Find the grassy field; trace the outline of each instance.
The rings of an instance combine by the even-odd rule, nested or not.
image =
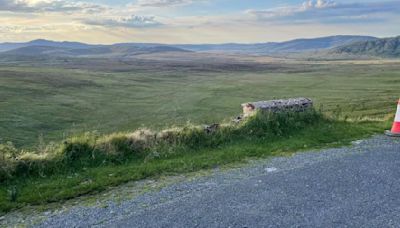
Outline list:
[[[190,172],[243,161],[247,159],[280,155],[289,155],[296,151],[335,146],[345,145],[354,140],[369,136],[389,128],[399,94],[396,90],[400,84],[400,67],[397,63],[381,62],[370,64],[351,62],[263,62],[214,60],[210,61],[145,61],[63,60],[45,64],[34,62],[0,64],[0,214],[27,205],[45,205],[49,202],[59,202],[84,194],[95,193],[125,182],[163,175]],[[294,97],[299,96],[309,97],[315,100],[318,107],[323,106],[323,112],[267,116],[259,115],[239,125],[232,124],[229,119],[241,112],[240,104],[249,101]],[[227,123],[214,134],[206,134],[199,124],[223,121]],[[159,131],[173,125],[184,126],[175,130]],[[134,131],[143,126],[155,129]],[[14,147],[5,141],[14,141],[19,148]],[[91,134],[79,134],[90,130]]]
[[[59,140],[76,133],[97,130],[102,133],[109,133],[117,131],[130,131],[142,126],[159,129],[167,126],[184,124],[188,121],[197,124],[216,122],[240,113],[240,104],[249,101],[303,96],[313,98],[318,105],[323,105],[325,110],[339,110],[344,116],[348,115],[353,118],[373,117],[380,118],[394,111],[396,102],[399,96],[400,76],[400,65],[396,63],[354,64],[350,62],[326,63],[284,63],[274,62],[258,63],[226,61],[217,63],[196,61],[192,62],[142,61],[109,62],[103,60],[79,61],[68,60],[62,63],[47,64],[29,63],[17,66],[13,63],[0,65],[0,142],[13,141],[18,147],[31,147],[43,141]]]

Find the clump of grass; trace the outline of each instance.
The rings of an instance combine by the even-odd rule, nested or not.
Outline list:
[[[0,144],[0,181],[3,180],[13,177],[13,173],[16,167],[16,161],[19,152],[11,142],[7,142],[6,144]]]
[[[14,185],[15,186],[10,186],[12,187],[8,190],[10,201],[10,202],[14,202],[13,203],[17,201],[18,195],[18,191],[16,186]]]
[[[151,159],[159,159],[185,152],[208,148],[213,148],[239,140],[268,139],[290,135],[299,130],[311,124],[315,124],[323,119],[322,115],[313,109],[306,112],[284,112],[278,113],[260,112],[248,118],[240,124],[226,123],[221,125],[218,130],[210,134],[201,127],[188,124],[180,128],[172,128],[157,132],[146,129],[140,129],[132,133],[117,133],[103,136],[94,131],[72,137],[58,144],[52,143],[38,147],[37,151],[30,152],[18,151],[11,143],[0,146],[0,151],[2,155],[0,177],[0,181],[9,180],[20,177],[43,177],[55,174],[75,172],[88,167],[97,167],[112,164],[122,164],[133,160],[145,162]]]

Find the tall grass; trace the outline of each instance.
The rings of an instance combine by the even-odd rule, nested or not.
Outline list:
[[[284,112],[278,113],[260,112],[246,119],[240,123],[224,123],[215,131],[211,133],[205,131],[203,127],[188,124],[180,128],[172,128],[157,132],[146,129],[140,129],[132,133],[117,133],[109,135],[100,135],[96,132],[92,132],[74,136],[58,144],[52,143],[45,145],[38,146],[35,151],[29,151],[17,150],[11,142],[0,146],[0,182],[8,181],[18,178],[43,177],[55,174],[76,172],[84,168],[106,166],[111,164],[117,165],[132,161],[145,162],[156,159],[161,159],[184,153],[194,153],[198,150],[208,148],[216,148],[222,145],[241,140],[271,140],[275,138],[289,136],[309,125],[317,123],[323,120],[327,121],[320,113],[314,110],[303,112]]]
[[[184,127],[167,129],[163,131],[154,131],[142,129],[129,133],[119,133],[108,135],[101,135],[95,132],[77,135],[59,143],[41,144],[33,151],[24,151],[18,150],[10,143],[1,146],[0,167],[1,182],[0,187],[0,215],[14,209],[30,205],[42,205],[46,209],[48,202],[57,202],[83,195],[102,191],[111,186],[115,186],[130,181],[134,181],[156,176],[191,172],[243,161],[247,159],[290,154],[300,150],[345,145],[354,140],[366,137],[381,132],[385,129],[390,127],[391,122],[351,121],[337,120],[328,118],[313,110],[303,113],[259,113],[238,124],[227,122],[223,124],[216,131],[205,131],[203,127],[188,124]]]

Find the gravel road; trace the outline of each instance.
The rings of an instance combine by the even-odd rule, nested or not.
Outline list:
[[[227,170],[216,170],[210,175],[180,182],[161,189],[118,203],[111,201],[105,206],[93,206],[89,207],[77,206],[63,213],[51,214],[40,224],[36,224],[37,227],[177,227],[319,227],[400,227],[400,139],[377,136],[370,139],[355,142],[349,147],[299,153],[293,156],[254,161],[244,167]]]

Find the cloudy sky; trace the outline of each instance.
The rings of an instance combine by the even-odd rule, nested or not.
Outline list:
[[[183,43],[206,43],[282,41],[302,37],[314,37],[341,34],[371,35],[383,37],[400,35],[400,1],[386,0],[283,0],[279,1],[271,0],[0,0],[0,42],[8,41],[13,42],[26,41],[40,38],[58,40],[79,41],[93,43],[138,42]]]

